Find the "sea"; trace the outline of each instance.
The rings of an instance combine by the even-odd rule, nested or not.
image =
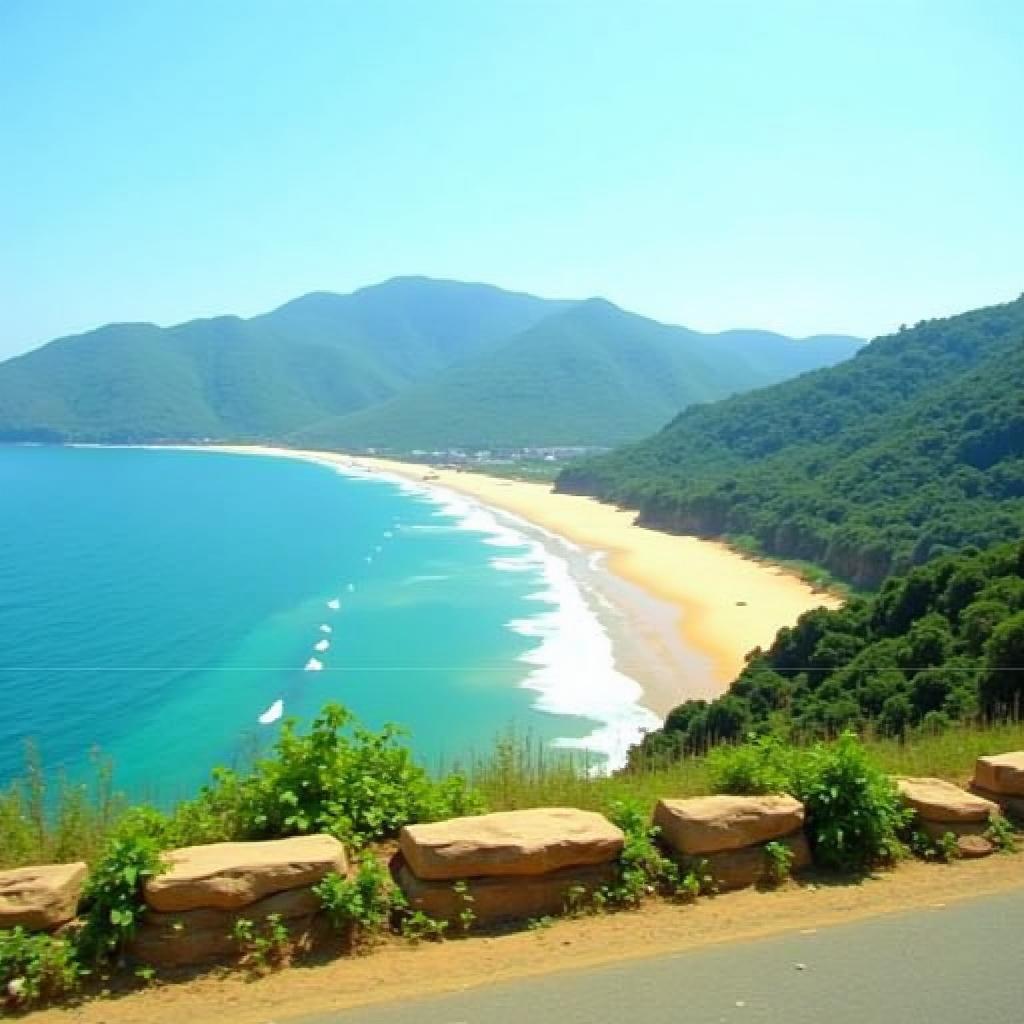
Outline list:
[[[580,750],[597,770],[619,766],[629,745],[659,720],[641,704],[640,685],[617,668],[602,595],[572,569],[595,558],[566,541],[443,489],[320,461],[196,449],[32,446],[0,446],[0,787],[24,774],[27,743],[33,745],[47,770],[84,781],[98,759],[113,764],[116,787],[134,796],[165,803],[194,792],[218,765],[243,767],[272,746],[285,720],[294,718],[304,728],[327,702],[341,702],[368,728],[401,725],[417,759],[435,771],[487,757],[499,739],[512,737],[556,750]]]

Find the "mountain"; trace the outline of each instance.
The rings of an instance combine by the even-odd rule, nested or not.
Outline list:
[[[915,326],[872,342],[848,362],[712,405],[686,409],[659,433],[637,444],[573,465],[561,475],[556,487],[639,508],[641,523],[673,531],[732,539],[774,556],[809,560],[861,586],[876,586],[886,575],[971,543],[980,547],[1019,536],[1024,528],[1024,295],[1017,301]]]
[[[833,736],[843,729],[871,727],[874,732],[899,737],[916,726],[939,731],[954,721],[1019,716],[1024,702],[1024,675],[1019,671],[1024,655],[1024,542],[940,557],[902,577],[891,577],[875,597],[853,599],[838,610],[819,609],[805,613],[794,627],[781,630],[768,651],[755,650],[725,695],[713,701],[688,701],[668,714],[664,727],[647,735],[630,754],[634,766],[658,758],[700,753],[716,743],[742,739],[753,731],[806,738]]]
[[[413,382],[495,340],[520,331],[568,304],[480,285],[418,278],[399,278],[346,295],[319,293],[303,296],[270,313],[247,320],[229,316],[198,320],[165,329],[149,324],[118,324],[60,340],[0,365],[0,439],[112,441],[214,438],[281,438],[304,425],[386,399]]]
[[[577,304],[399,394],[387,402],[316,425],[300,433],[297,440],[312,445],[403,449],[545,444],[575,446],[610,445],[637,438],[666,422],[681,407],[770,383],[853,354],[860,343],[852,338],[826,337],[799,341],[766,332],[736,331],[711,336],[663,324],[624,311],[604,300],[592,299]]]
[[[401,277],[346,295],[311,293],[253,319],[224,316],[163,328],[150,324],[116,324],[57,341],[0,365],[0,440],[90,441],[94,442],[217,439],[297,441],[356,446],[384,445],[407,449],[449,441],[460,444],[599,444],[642,436],[685,404],[765,383],[851,354],[857,339],[827,337],[800,342],[752,331],[708,337],[634,317],[597,300],[585,303],[543,299],[486,285]]]

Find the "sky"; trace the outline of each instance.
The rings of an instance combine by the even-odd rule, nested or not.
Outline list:
[[[619,0],[166,0],[1,0],[0,22],[0,358],[111,321],[175,322],[222,313],[254,315],[310,290],[349,291],[396,275],[417,274],[486,282],[552,297],[603,296],[625,308],[702,330],[757,326],[796,335],[835,331],[872,336],[918,320],[1014,298],[1024,290],[1024,4],[1017,0]]]

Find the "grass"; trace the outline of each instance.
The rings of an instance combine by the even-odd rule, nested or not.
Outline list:
[[[484,806],[495,811],[544,806],[568,806],[608,813],[619,801],[633,801],[648,813],[662,797],[682,798],[710,793],[709,775],[703,757],[690,758],[668,765],[654,766],[612,776],[594,774],[595,761],[582,753],[553,751],[534,738],[511,735],[498,740],[490,753],[462,769],[472,786],[482,795]],[[90,785],[73,784],[61,776],[49,779],[30,750],[25,775],[0,794],[0,869],[25,864],[84,860],[94,865],[128,808],[126,802],[115,793],[110,765],[96,758],[94,780]],[[977,755],[1024,749],[1024,722],[992,725],[960,725],[934,735],[920,734],[906,741],[865,737],[864,742],[870,759],[887,773],[937,777],[962,784],[970,778]]]

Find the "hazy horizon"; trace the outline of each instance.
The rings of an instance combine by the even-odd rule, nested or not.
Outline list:
[[[1024,170],[1016,106],[1024,87],[1024,8],[1004,0],[969,7],[952,1],[864,3],[824,11],[810,3],[696,5],[652,2],[630,11],[610,2],[439,3],[424,11],[395,0],[364,8],[339,3],[134,5],[116,1],[91,9],[60,0],[44,8],[15,0],[0,9],[0,95],[15,156],[0,167],[0,209],[5,225],[0,271],[6,284],[0,359],[109,322],[144,321],[165,325],[226,313],[249,317],[309,291],[347,292],[400,275],[479,281],[547,297],[602,297],[642,315],[706,332],[749,326],[795,336],[832,332],[870,337],[908,323],[1013,299],[1024,289],[1024,208],[1017,197]]]

